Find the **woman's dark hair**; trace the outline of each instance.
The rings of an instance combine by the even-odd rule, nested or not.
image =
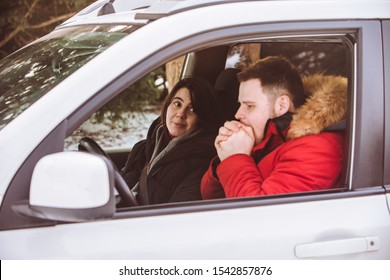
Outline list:
[[[165,121],[168,107],[176,94],[180,89],[185,88],[189,90],[192,105],[194,112],[199,118],[200,124],[203,128],[210,129],[218,129],[221,125],[221,120],[219,106],[217,102],[216,95],[213,88],[205,81],[201,79],[192,77],[190,78],[184,78],[179,81],[173,88],[170,93],[166,98],[163,105],[161,113],[160,118],[161,123],[165,125]]]

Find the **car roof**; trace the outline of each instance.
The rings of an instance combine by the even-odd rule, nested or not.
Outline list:
[[[74,25],[97,23],[117,23],[121,22],[136,25],[144,25],[151,21],[161,18],[191,10],[207,7],[229,4],[248,2],[261,2],[265,5],[277,2],[281,4],[281,7],[286,8],[295,13],[308,12],[298,8],[307,6],[312,7],[317,4],[328,5],[334,5],[332,12],[328,14],[324,14],[324,18],[332,19],[332,15],[336,15],[345,9],[349,9],[351,15],[347,18],[354,18],[355,12],[359,18],[368,18],[372,17],[381,18],[389,18],[390,10],[390,0],[308,0],[304,1],[290,0],[134,0],[130,1],[126,0],[98,0],[57,27],[58,28]],[[364,8],[359,10],[359,5],[364,5]],[[365,17],[361,16],[362,13],[368,13]],[[276,13],[275,17],[282,16]],[[385,4],[386,8],[382,5]]]

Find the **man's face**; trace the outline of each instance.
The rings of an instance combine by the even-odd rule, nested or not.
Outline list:
[[[240,122],[248,126],[252,127],[255,137],[255,144],[259,143],[263,140],[264,136],[264,129],[268,119],[273,118],[273,110],[274,104],[272,104],[267,95],[263,91],[260,80],[256,79],[251,79],[240,83],[239,94],[239,100],[240,106],[235,116]]]

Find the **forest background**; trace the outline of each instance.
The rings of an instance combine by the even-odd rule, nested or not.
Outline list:
[[[29,43],[53,30],[57,25],[66,20],[85,7],[96,0],[0,0],[0,59],[1,59]]]

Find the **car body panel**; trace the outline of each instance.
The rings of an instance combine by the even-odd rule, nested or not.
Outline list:
[[[134,218],[124,218],[108,221],[98,221],[79,224],[65,224],[52,227],[0,232],[0,258],[13,259],[22,256],[27,259],[176,259],[296,259],[295,250],[298,245],[337,240],[347,245],[348,240],[375,236],[379,239],[378,250],[361,252],[343,255],[326,255],[318,258],[333,259],[347,258],[354,259],[390,259],[388,232],[390,228],[390,219],[383,194],[366,197],[339,199],[327,201],[285,204],[212,211]],[[356,213],[357,208],[363,209]]]

